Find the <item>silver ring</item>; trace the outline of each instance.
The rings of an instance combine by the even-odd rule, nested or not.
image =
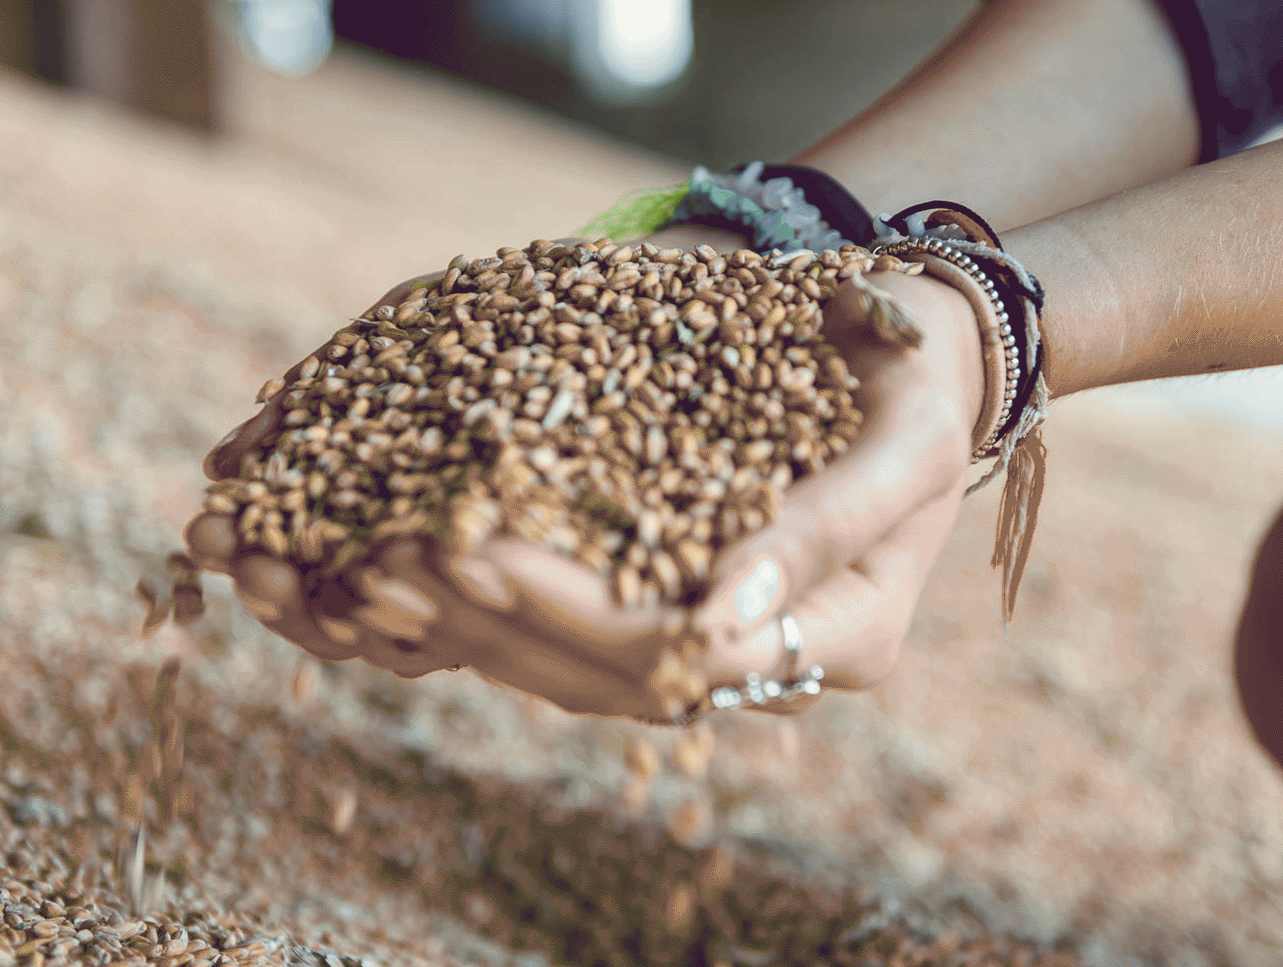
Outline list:
[[[779,617],[788,667],[781,681],[751,672],[742,687],[725,686],[712,690],[708,699],[714,709],[726,709],[788,703],[806,696],[814,696],[820,693],[824,672],[821,666],[813,665],[799,672],[803,635],[799,624],[791,614],[785,612]]]

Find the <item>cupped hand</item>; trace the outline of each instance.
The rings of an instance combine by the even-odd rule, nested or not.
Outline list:
[[[674,608],[617,609],[601,575],[545,549],[516,541],[490,541],[466,559],[442,560],[430,547],[407,538],[385,545],[371,571],[376,579],[407,588],[430,609],[401,631],[353,615],[351,588],[329,596],[305,595],[300,574],[281,558],[238,548],[230,519],[205,514],[188,528],[189,549],[200,565],[232,574],[241,599],[269,628],[326,660],[360,657],[409,678],[466,663],[489,679],[541,696],[570,711],[668,722],[674,716],[673,692],[693,701],[708,686],[741,684],[748,672],[779,672],[783,645],[779,615],[792,612],[804,634],[803,662],[824,667],[826,687],[865,688],[884,678],[893,666],[926,578],[957,515],[983,379],[975,324],[964,298],[930,277],[880,273],[869,280],[908,304],[926,335],[920,348],[909,351],[887,345],[865,325],[853,286],[845,284],[825,308],[826,338],[838,345],[861,383],[855,403],[865,416],[861,437],[839,460],[791,488],[773,525],[726,551],[715,570],[712,594],[693,616]],[[214,449],[204,466],[212,480],[236,475],[242,458],[276,428],[283,414],[279,395]],[[702,678],[684,677],[665,653],[705,643]],[[779,579],[748,610],[735,607],[737,589],[773,570]],[[440,273],[402,284],[375,305],[398,305],[415,281],[438,279]],[[658,243],[710,241],[701,231],[682,228]],[[740,246],[729,236],[711,240],[723,252]]]
[[[800,662],[824,668],[824,687],[852,690],[871,688],[892,671],[925,583],[955,521],[963,495],[985,376],[975,318],[963,295],[930,276],[887,272],[868,275],[868,281],[907,305],[924,336],[918,348],[909,350],[888,344],[866,324],[856,286],[845,283],[825,307],[825,337],[841,351],[861,383],[854,402],[864,417],[860,436],[847,452],[820,472],[792,485],[772,525],[726,550],[715,567],[710,595],[688,618],[682,637],[706,644],[702,662],[705,688],[743,685],[749,673],[778,678],[787,668],[780,615],[793,614],[803,635]],[[654,647],[629,654],[618,647],[662,640],[665,621],[676,625],[673,614],[613,609],[599,578],[541,548],[505,542],[483,549],[487,564],[523,596],[523,614],[543,640],[558,641],[567,654],[616,662],[656,660]],[[809,705],[805,699],[763,709],[791,714]],[[569,599],[593,596],[596,606],[588,609]]]

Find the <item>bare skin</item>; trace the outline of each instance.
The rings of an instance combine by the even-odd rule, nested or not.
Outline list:
[[[894,211],[930,199],[946,199],[970,206],[1002,233],[1127,189],[1157,181],[1193,164],[1199,155],[1199,126],[1181,50],[1161,7],[1152,0],[1001,0],[983,4],[937,52],[863,114],[797,155],[791,161],[824,170],[848,187],[873,213]]]
[[[1011,0],[986,4],[944,49],[870,111],[794,160],[831,172],[876,212],[935,197],[963,202],[992,218],[1008,246],[1050,292],[1044,319],[1048,385],[1054,397],[1123,381],[1283,364],[1283,274],[1277,270],[1283,203],[1274,187],[1283,171],[1283,145],[1269,145],[1197,169],[1198,126],[1179,48],[1161,11],[1151,0]],[[862,340],[860,322],[844,312],[841,293],[826,310],[826,332],[839,340],[860,380],[865,433],[840,461],[792,489],[776,524],[724,554],[710,599],[693,615],[693,629],[706,642],[709,683],[735,683],[778,662],[782,642],[778,614],[791,611],[803,629],[806,660],[826,667],[826,685],[855,689],[877,684],[893,667],[918,598],[957,513],[984,379],[974,321],[962,296],[931,278],[890,275],[876,280],[912,308],[927,335],[919,352],[894,352]],[[238,560],[208,520],[188,535],[200,563],[232,572],[245,599],[277,631],[326,658],[362,653],[404,675],[464,656],[482,673],[576,711],[663,719],[646,677],[678,622],[672,614],[615,611],[596,576],[535,547],[497,543],[483,549],[471,567],[496,604],[458,580],[432,578],[450,628],[404,662],[387,649],[338,644],[321,630],[287,575]],[[1249,719],[1263,744],[1283,761],[1279,703],[1248,684],[1268,672],[1279,683],[1282,517],[1262,545],[1238,642],[1239,678]],[[747,569],[765,557],[778,562],[785,579],[771,608],[744,627],[727,604]],[[274,418],[269,407],[210,457],[206,471],[216,479]],[[742,240],[704,235],[726,252]],[[1096,55],[1104,39],[1116,54],[1104,65]]]

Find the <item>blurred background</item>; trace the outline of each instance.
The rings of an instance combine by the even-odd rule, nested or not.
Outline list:
[[[780,157],[796,150],[864,107],[934,48],[976,6],[976,0],[645,0],[121,0],[0,0],[0,60],[13,68],[215,134],[228,127],[218,49],[229,35],[246,57],[287,77],[301,78],[320,67],[334,48],[374,52],[426,71],[445,73],[660,153],[717,166],[752,155]]]

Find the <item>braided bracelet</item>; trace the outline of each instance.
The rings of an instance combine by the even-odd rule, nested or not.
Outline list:
[[[786,254],[801,250],[820,251],[839,248],[846,243],[866,246],[873,236],[873,221],[862,205],[831,177],[819,171],[801,166],[771,166],[755,161],[722,175],[713,175],[699,165],[692,176],[690,190],[673,214],[672,223],[691,222],[735,229],[748,228],[755,249],[762,253],[775,248]]]

